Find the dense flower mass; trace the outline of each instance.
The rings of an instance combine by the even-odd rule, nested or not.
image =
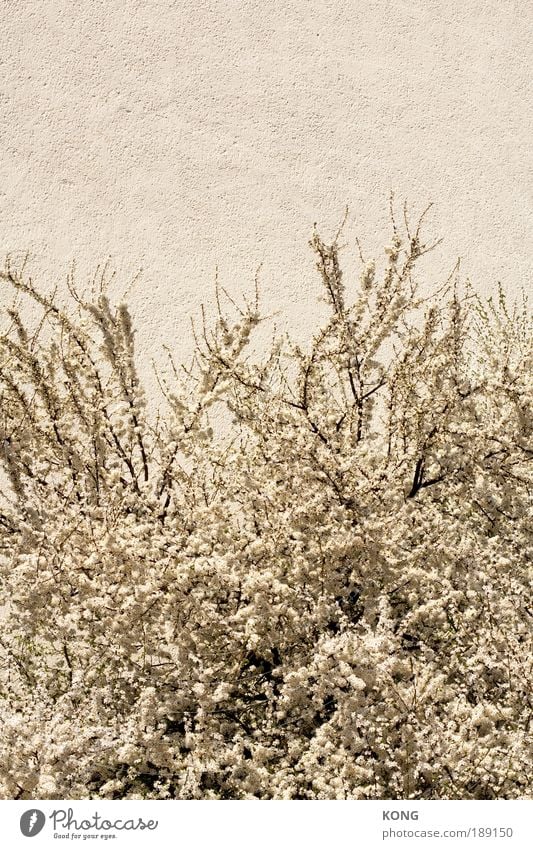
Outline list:
[[[262,319],[257,302],[225,309],[199,334],[193,368],[161,384],[166,406],[157,418],[149,412],[136,369],[130,315],[125,304],[113,307],[106,295],[63,308],[12,267],[2,274],[3,286],[42,310],[42,322],[30,332],[17,305],[9,310],[9,327],[0,338],[0,428],[2,475],[0,509],[0,794],[1,798],[380,799],[526,798],[530,792],[531,650],[530,564],[531,557],[532,349],[528,313],[457,293],[455,285],[431,299],[420,297],[415,280],[416,262],[430,248],[407,226],[395,232],[382,264],[366,263],[352,295],[342,279],[337,246],[312,239],[330,313],[305,350],[283,338],[262,358],[249,343]]]

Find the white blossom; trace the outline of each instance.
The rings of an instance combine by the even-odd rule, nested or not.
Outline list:
[[[416,289],[416,262],[429,249],[411,234],[395,232],[384,263],[367,262],[354,293],[342,276],[337,247],[312,237],[329,313],[305,349],[277,338],[263,357],[251,344],[261,319],[258,302],[230,308],[198,334],[195,364],[173,387],[161,384],[166,404],[157,418],[149,408],[136,370],[133,324],[126,304],[114,308],[106,296],[68,311],[13,269],[5,269],[1,282],[43,311],[43,326],[33,332],[13,308],[8,330],[0,336],[0,433],[2,476],[0,502],[0,794],[1,798],[368,799],[525,798],[531,791],[528,733],[531,716],[531,519],[532,353],[528,314],[451,292],[425,304]]]

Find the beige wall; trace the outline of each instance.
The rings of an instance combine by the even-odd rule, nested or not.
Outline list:
[[[449,269],[458,253],[463,256],[463,268],[481,289],[501,280],[510,291],[527,284],[531,251],[531,180],[533,4],[529,0],[189,0],[2,0],[0,7],[0,253],[31,251],[31,269],[45,280],[63,276],[75,257],[81,282],[110,254],[124,286],[141,265],[145,272],[131,295],[140,322],[139,351],[146,359],[165,341],[187,348],[188,318],[210,294],[217,262],[221,280],[235,291],[246,290],[260,261],[267,305],[286,311],[299,332],[316,307],[317,283],[307,242],[315,220],[325,235],[334,231],[347,204],[351,212],[345,240],[353,246],[356,233],[374,250],[387,234],[387,201],[390,188],[419,206],[432,199],[437,204],[431,229],[447,238],[432,260],[433,271]]]

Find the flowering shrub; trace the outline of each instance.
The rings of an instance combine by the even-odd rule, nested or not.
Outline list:
[[[162,382],[166,412],[151,416],[135,366],[132,325],[126,304],[113,307],[105,294],[67,310],[22,274],[8,267],[2,282],[42,311],[42,322],[30,333],[17,306],[9,310],[10,326],[0,338],[1,460],[5,477],[0,508],[0,794],[3,798],[362,799],[524,798],[529,791],[528,729],[531,716],[531,616],[527,568],[531,562],[532,352],[527,314],[448,291],[446,297],[421,298],[414,277],[419,258],[430,248],[407,226],[395,232],[381,267],[366,262],[353,295],[343,283],[337,242],[328,246],[315,234],[312,241],[329,311],[306,350],[282,339],[262,358],[249,352],[260,317],[258,303],[227,307],[198,337],[195,364],[170,386]]]

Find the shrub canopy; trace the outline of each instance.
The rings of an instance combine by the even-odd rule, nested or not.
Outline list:
[[[126,304],[112,305],[104,293],[90,303],[76,295],[73,308],[62,308],[22,273],[8,267],[2,275],[4,289],[13,289],[43,314],[38,329],[29,332],[17,306],[9,311],[10,326],[0,338],[1,461],[5,478],[0,505],[0,604],[4,605],[0,651],[0,795],[5,798],[419,799],[522,798],[529,793],[528,727],[531,719],[531,617],[527,572],[531,563],[532,351],[528,313],[459,293],[451,280],[445,291],[429,299],[421,297],[414,277],[418,260],[430,248],[407,226],[396,228],[383,264],[364,263],[357,287],[344,287],[337,242],[327,246],[316,233],[312,239],[329,313],[305,350],[283,337],[263,357],[251,355],[250,341],[262,319],[257,302],[221,307],[215,321],[198,332],[194,364],[163,383],[165,411],[151,416],[135,365],[132,322]]]

